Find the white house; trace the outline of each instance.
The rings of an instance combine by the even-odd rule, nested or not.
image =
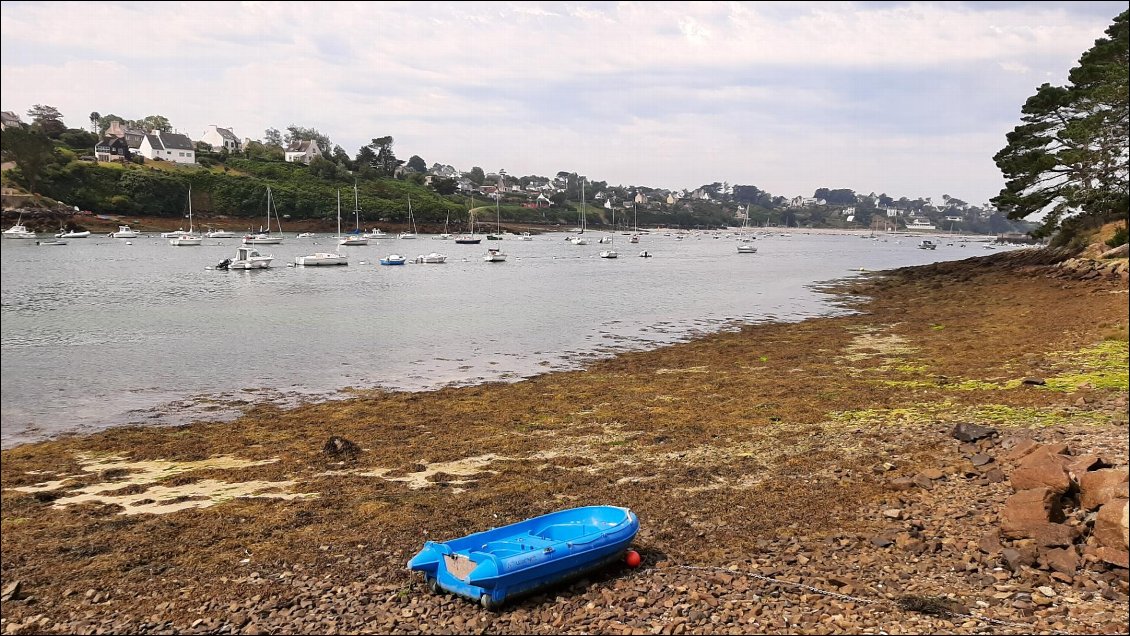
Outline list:
[[[285,150],[285,160],[288,162],[300,162],[309,165],[314,158],[322,156],[322,153],[316,142],[312,140],[297,140],[290,143]]]
[[[183,164],[195,164],[195,152],[193,143],[187,136],[177,133],[167,133],[155,129],[143,136],[137,151],[144,157],[154,160],[158,159]]]
[[[231,129],[225,128],[220,128],[215,125],[209,125],[208,129],[204,132],[199,141],[210,144],[216,152],[226,148],[231,153],[240,152],[242,148],[239,138],[235,136]]]

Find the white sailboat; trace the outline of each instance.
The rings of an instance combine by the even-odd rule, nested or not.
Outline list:
[[[752,244],[753,238],[751,237],[747,237],[744,232],[748,224],[749,208],[747,205],[745,217],[743,220],[743,224],[739,230],[738,238],[737,253],[741,254],[748,253],[757,253],[757,248]]]
[[[444,231],[436,237],[439,240],[450,240],[454,237],[448,231],[450,216],[450,212],[448,212],[445,221]]]
[[[496,232],[487,235],[487,240],[502,240],[502,236],[500,226],[500,204],[499,202],[501,197],[499,193],[495,193],[496,209]]]
[[[410,194],[408,197],[408,208],[409,220],[412,228],[411,232],[403,232],[399,234],[398,238],[404,240],[417,239],[416,228],[413,217]]]
[[[613,206],[612,211],[612,222],[613,232],[607,237],[608,241],[611,246],[608,250],[602,250],[599,254],[600,258],[613,259],[618,258],[618,252],[615,251],[614,247],[615,225],[615,209]]]
[[[339,208],[338,215],[339,219],[338,232],[338,244],[346,246],[367,245],[369,240],[367,236],[361,233],[359,222],[359,202],[357,186],[355,182],[354,190],[355,198],[355,232],[346,236],[342,236],[340,232],[340,190],[338,194],[339,198]]]
[[[469,211],[469,218],[470,234],[463,234],[455,238],[455,242],[458,244],[479,244],[482,240],[475,236],[474,209],[474,200],[472,195]]]
[[[8,239],[36,239],[37,237],[36,233],[30,231],[22,223],[22,214],[20,214],[17,224],[2,232],[3,238]]]
[[[245,235],[241,241],[245,244],[281,244],[283,240],[281,224],[278,219],[277,209],[274,209],[272,194],[270,186],[267,186],[267,194],[266,231],[262,230],[258,233]],[[270,219],[273,210],[279,230],[279,235],[275,236],[270,233]]]
[[[570,238],[570,242],[575,245],[588,245],[588,240],[583,235],[587,225],[585,215],[585,192],[584,187],[585,183],[582,179],[581,192],[580,215],[580,225],[578,233],[578,236]]]
[[[320,252],[313,253],[315,254],[299,256],[295,258],[295,265],[308,266],[348,265],[348,260],[346,256],[338,253]],[[341,221],[340,198],[340,188],[337,193],[337,223],[338,233],[340,236]]]
[[[191,185],[189,185],[188,192],[188,214],[190,222],[190,227],[187,233],[180,233],[169,239],[170,246],[201,246],[203,237],[195,234],[192,213],[192,200]]]

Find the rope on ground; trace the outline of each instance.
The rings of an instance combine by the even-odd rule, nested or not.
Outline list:
[[[826,590],[802,583],[787,581],[746,571],[735,570],[714,566],[700,566],[676,564],[670,567],[693,571],[716,572],[732,575],[739,575],[779,585],[802,589],[825,596],[842,600],[869,605],[883,605],[892,606],[903,611],[916,611],[915,608],[887,599],[868,599]],[[967,618],[995,625],[1004,626],[1020,629],[1025,633],[1033,633],[1031,624],[1012,622],[975,614],[956,612],[936,604],[930,604],[931,611],[925,613],[935,613],[957,618]],[[1043,633],[1054,634],[1058,636],[1072,636],[1072,632],[1064,632],[1052,630]]]

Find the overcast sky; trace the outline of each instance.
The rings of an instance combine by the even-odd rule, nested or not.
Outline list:
[[[812,195],[819,186],[940,200],[944,193],[979,205],[998,193],[1004,182],[992,159],[1019,120],[1022,104],[1040,84],[1065,85],[1068,72],[1128,5],[1124,2],[598,2],[407,3],[142,2],[2,2],[0,107],[23,117],[35,103],[57,107],[69,127],[88,127],[91,111],[134,119],[163,114],[178,131],[198,140],[209,123],[232,128],[240,138],[262,139],[265,129],[294,125],[317,129],[352,155],[374,137],[392,135],[399,159],[420,155],[427,163],[549,177],[564,169],[615,185],[689,189],[717,181],[756,186],[778,196]]]

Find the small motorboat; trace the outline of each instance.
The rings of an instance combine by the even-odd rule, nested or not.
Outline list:
[[[426,255],[418,255],[414,261],[416,263],[429,263],[434,264],[445,263],[448,255],[446,255],[433,252]]]
[[[521,240],[526,241],[531,241],[533,240],[533,236],[530,232],[526,231],[521,233]]]
[[[226,259],[217,265],[215,269],[226,270],[242,270],[265,269],[270,268],[270,265],[273,260],[273,256],[265,256],[260,254],[257,249],[245,246],[237,247],[236,255],[234,258]]]
[[[623,558],[639,527],[638,517],[628,508],[613,506],[586,506],[559,511],[444,542],[427,541],[421,550],[408,563],[408,569],[423,572],[428,588],[433,592],[446,591],[479,603],[486,609],[494,609],[515,598],[534,593],[560,583],[582,577]]]
[[[118,231],[109,234],[109,238],[137,238],[141,235],[135,230],[131,229],[129,225],[120,225]]]
[[[35,244],[37,245],[50,246],[56,246],[65,245],[68,243],[63,240],[53,240],[39,241],[37,240]]]
[[[299,256],[295,258],[295,264],[302,266],[325,266],[348,265],[348,256],[335,253],[319,252],[309,255]]]
[[[303,232],[296,235],[296,238],[315,238],[315,235],[311,232]]]
[[[484,257],[484,261],[489,262],[504,262],[508,256],[498,248],[489,248],[486,255]]]
[[[406,261],[406,257],[399,255],[395,254],[391,254],[386,257],[379,260],[380,265],[404,265]]]
[[[237,236],[236,233],[230,231],[226,231],[222,229],[214,230],[205,233],[204,237],[209,239],[224,238],[234,238]]]
[[[639,257],[648,258],[652,257],[652,256],[648,251],[644,250],[639,253]]]
[[[938,245],[931,240],[927,239],[920,240],[918,247],[921,249],[935,250]]]
[[[737,253],[741,254],[750,253],[756,253],[758,248],[751,243],[739,243],[737,246]]]
[[[74,238],[87,238],[92,234],[88,231],[81,231],[73,230],[69,231],[61,228],[60,232],[55,234],[55,238],[61,239]]]

